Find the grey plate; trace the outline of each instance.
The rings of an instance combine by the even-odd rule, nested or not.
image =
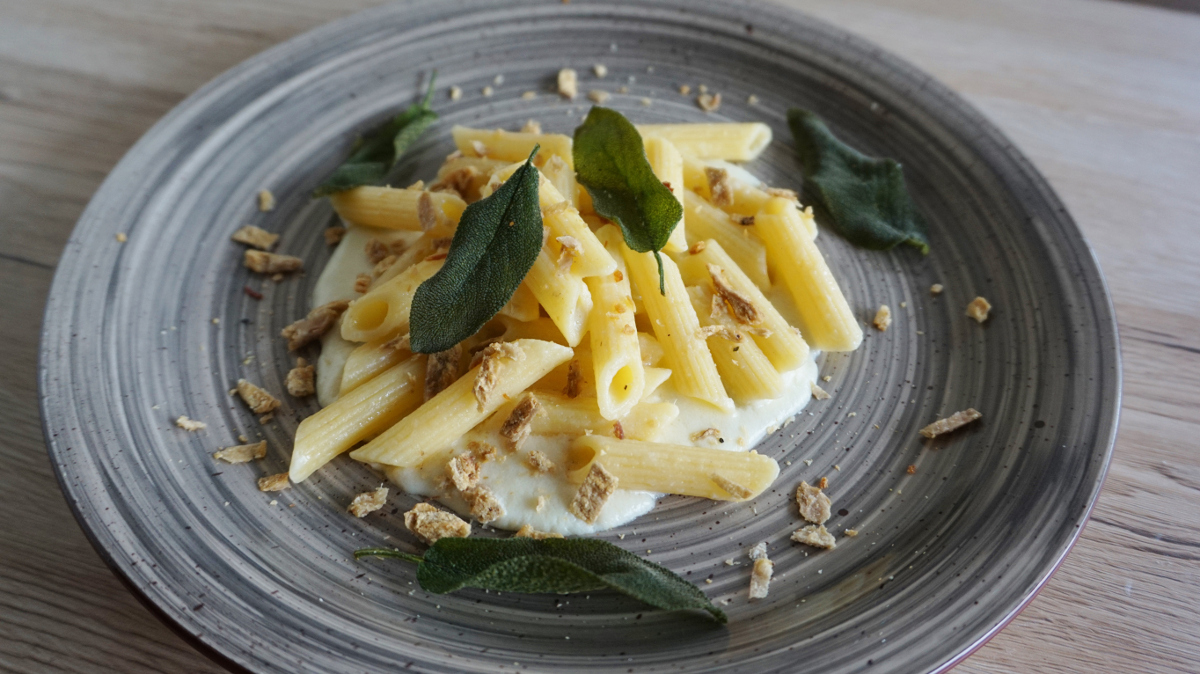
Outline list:
[[[725,671],[915,672],[945,669],[986,640],[1029,601],[1075,541],[1101,485],[1117,422],[1120,374],[1113,313],[1097,264],[1065,209],[1034,169],[990,123],[944,87],[878,48],[809,18],[768,5],[719,2],[464,2],[399,4],[361,13],[294,39],[232,69],[182,103],[135,145],[96,194],[67,245],[48,301],[41,355],[41,393],[46,435],[65,495],[102,556],[166,621],[224,664],[258,672],[335,671]],[[894,308],[895,324],[851,355],[822,359],[833,399],[817,403],[759,447],[784,467],[775,488],[746,506],[673,498],[607,538],[685,575],[726,607],[731,624],[719,629],[694,616],[653,612],[618,596],[429,595],[415,588],[413,568],[401,562],[352,561],[349,551],[369,544],[418,549],[395,514],[414,501],[401,494],[384,514],[357,521],[343,511],[352,494],[379,483],[370,471],[344,459],[300,486],[275,495],[257,492],[254,478],[284,470],[297,420],[315,411],[315,403],[286,398],[276,421],[264,427],[226,392],[240,376],[280,393],[289,361],[278,330],[306,311],[308,295],[329,252],[321,239],[331,211],[306,195],[345,155],[356,135],[418,98],[429,70],[439,68],[438,124],[405,162],[395,182],[429,176],[450,147],[451,123],[512,128],[533,117],[555,132],[572,130],[588,107],[550,94],[553,74],[565,65],[582,72],[582,90],[630,88],[608,102],[638,121],[765,120],[778,139],[752,169],[774,185],[797,186],[799,177],[782,115],[791,104],[815,109],[846,139],[869,153],[899,158],[931,228],[932,254],[857,251],[826,230],[818,241],[863,320],[882,302]],[[796,482],[828,475],[836,511],[829,528],[861,531],[826,553],[787,542],[799,519],[788,498]],[[303,256],[310,273],[276,284],[247,274],[229,234],[248,222],[282,233],[282,251]],[[748,603],[744,549],[767,539],[777,572],[768,600]],[[968,405],[983,411],[984,422],[943,442],[922,442],[916,429]],[[209,454],[241,434],[269,439],[270,456],[254,465],[217,465]],[[719,113],[707,116],[676,89],[704,83],[725,97]],[[979,293],[997,307],[983,327],[963,316],[966,303]],[[253,195],[264,186],[278,195],[278,209],[259,214]],[[208,423],[206,431],[186,434],[171,423],[181,413]],[[490,99],[479,92],[500,73],[505,79]],[[595,62],[608,64],[606,80],[590,76]],[[464,88],[461,101],[446,99],[449,84]],[[263,291],[262,302],[243,294],[245,284]],[[946,284],[940,298],[927,292],[933,282]]]

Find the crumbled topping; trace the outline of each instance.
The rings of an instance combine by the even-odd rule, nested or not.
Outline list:
[[[698,93],[703,94],[708,92],[709,90],[706,84],[700,84],[698,87]]]
[[[832,549],[836,547],[836,541],[833,535],[827,531],[823,525],[817,524],[813,524],[804,527],[792,533],[791,540],[815,547],[827,549]]]
[[[271,191],[264,189],[259,191],[257,196],[259,209],[262,212],[268,212],[274,210],[276,203],[276,199]]]
[[[785,198],[799,203],[799,196],[797,192],[793,190],[785,188],[770,187],[766,187],[764,191],[771,196]]]
[[[431,545],[442,538],[463,538],[470,535],[471,529],[470,524],[452,513],[441,510],[427,503],[418,503],[410,510],[404,514],[404,523],[407,529],[416,535],[426,543]]]
[[[346,227],[340,225],[330,227],[324,230],[324,237],[326,244],[330,246],[337,245],[342,240],[346,233],[347,229]]]
[[[543,132],[541,124],[539,121],[532,119],[528,119],[524,124],[520,130],[523,133],[541,134]]]
[[[481,94],[485,97],[490,97],[494,94],[494,90],[493,86],[489,85],[485,85],[481,90]]]
[[[927,438],[934,438],[938,436],[955,430],[979,419],[982,417],[981,413],[972,408],[954,413],[949,417],[934,422],[919,430],[920,434]]]
[[[844,529],[844,535],[851,538],[855,537],[859,534],[858,530],[854,529]]]
[[[557,88],[558,92],[563,98],[574,99],[578,92],[577,74],[575,70],[568,68],[564,68],[559,71],[557,75]]]
[[[720,93],[701,93],[696,99],[696,103],[700,108],[706,112],[714,112],[721,106],[722,98]]]
[[[542,408],[540,401],[532,394],[526,394],[516,406],[501,428],[500,433],[510,444],[510,449],[518,450],[531,433],[532,420]]]
[[[733,289],[728,280],[723,269],[709,262],[707,269],[713,284],[715,295],[727,304],[734,320],[743,325],[759,325],[762,321],[762,316],[749,298]]]
[[[693,433],[690,437],[693,442],[698,442],[707,438],[719,438],[721,434],[719,429],[712,427]]]
[[[582,245],[575,237],[569,236],[560,236],[555,239],[562,247],[559,254],[557,262],[557,275],[562,275],[569,272],[574,260],[581,256],[583,250]]]
[[[445,466],[445,473],[458,491],[465,492],[477,487],[480,476],[480,466],[473,452],[464,452],[451,459]]]
[[[280,401],[266,391],[244,379],[239,379],[237,383],[237,392],[254,414],[265,414],[274,410],[280,406]]]
[[[535,507],[535,512],[541,512],[545,507],[547,500],[544,495],[539,495],[536,502]]]
[[[397,255],[393,254],[389,254],[377,263],[374,267],[371,273],[373,278],[380,278],[389,268],[395,264],[398,259]]]
[[[697,334],[699,338],[705,340],[710,337],[715,335],[719,335],[728,340],[737,342],[742,340],[742,334],[723,325],[708,325],[700,328]]]
[[[690,85],[684,84],[678,87],[679,94],[686,96],[690,94],[691,90]]]
[[[755,223],[755,216],[746,216],[744,217],[734,219],[739,225],[746,226],[753,226]]]
[[[992,306],[984,297],[978,296],[971,301],[967,306],[966,315],[978,322],[982,323],[987,320]]]
[[[747,553],[750,559],[756,561],[760,559],[767,559],[767,543],[763,541],[753,546]]]
[[[385,504],[389,489],[385,486],[381,486],[376,489],[358,494],[352,501],[348,508],[348,512],[358,518],[362,518],[371,513],[380,510]]]
[[[917,468],[916,464],[910,463],[907,468],[904,469],[904,472],[910,475],[917,475]]]
[[[359,294],[367,292],[373,280],[370,274],[361,273],[356,276],[354,287],[354,291]]]
[[[267,444],[265,440],[257,443],[237,445],[221,449],[213,454],[214,459],[220,460],[230,464],[244,463],[254,460],[261,459],[266,456]]]
[[[422,231],[429,231],[438,225],[439,221],[439,212],[435,207],[429,192],[423,192],[419,198],[417,204],[418,218]]]
[[[747,105],[758,105],[760,98],[754,94],[750,94],[747,98]]]
[[[522,92],[521,99],[526,100],[534,100],[537,96],[537,92],[532,90]]]
[[[733,204],[733,189],[731,181],[727,171],[723,168],[709,167],[705,167],[704,171],[710,189],[711,197],[711,203],[719,207],[724,206],[729,206]]]
[[[824,486],[812,486],[803,480],[797,488],[795,496],[800,515],[806,520],[815,524],[823,524],[831,515],[831,500],[822,490]]]
[[[127,242],[128,238],[126,234],[122,232],[115,233],[115,238],[118,243],[123,243]]]
[[[569,362],[567,376],[567,382],[564,391],[565,395],[569,398],[574,398],[579,396],[582,390],[583,378],[582,367],[580,361],[576,359]]]
[[[294,351],[317,339],[330,329],[341,314],[349,307],[349,302],[345,300],[336,300],[312,309],[305,318],[299,320],[285,327],[281,332],[281,336],[288,340],[288,351]]]
[[[257,482],[259,490],[263,492],[275,492],[284,490],[290,487],[289,476],[287,471],[277,474],[261,478]]]
[[[297,257],[272,253],[258,250],[249,249],[244,252],[244,266],[257,273],[266,274],[281,274],[297,271],[303,269],[303,260]]]
[[[765,558],[756,559],[754,563],[750,582],[749,595],[749,599],[762,599],[767,597],[769,589],[769,585],[773,572],[774,563]]]
[[[619,420],[613,422],[612,426],[613,432],[613,437],[620,439],[625,439],[625,432],[623,426]]]
[[[689,250],[689,254],[695,255],[700,253],[706,249],[707,245],[706,241],[702,240],[696,242]]]
[[[810,384],[811,389],[813,398],[819,400],[824,400],[830,398],[830,394],[823,389],[815,383]]]
[[[393,351],[408,350],[410,349],[410,334],[406,333],[394,338],[383,344],[383,348]]]
[[[561,534],[536,531],[530,524],[524,524],[514,535],[514,537],[521,538],[531,538],[537,540],[541,540],[551,538],[564,538]]]
[[[467,502],[472,516],[482,523],[491,522],[503,516],[505,512],[502,504],[487,486],[478,486],[462,493]]]
[[[315,394],[315,368],[303,358],[298,358],[296,366],[288,372],[285,383],[288,393],[294,397],[305,397]]]
[[[424,384],[424,400],[428,401],[451,385],[459,376],[459,368],[462,352],[462,345],[456,345],[447,350],[431,354],[427,357]]]
[[[477,463],[484,463],[494,458],[497,453],[497,448],[493,445],[489,443],[472,440],[467,445],[468,450],[472,452],[476,458]]]
[[[890,309],[887,305],[880,305],[872,322],[875,328],[882,332],[887,330],[892,321]]]
[[[827,488],[828,484],[828,478],[823,476],[817,483],[817,487],[822,490]]]
[[[608,73],[608,69],[605,64],[598,63],[593,66],[593,72],[597,78],[604,78]]]
[[[175,420],[175,424],[180,428],[187,431],[194,431],[201,430],[206,428],[206,424],[203,422],[191,419],[186,416],[180,416]]]
[[[598,104],[604,104],[611,96],[611,94],[602,90],[590,90],[587,95],[589,99]]]
[[[480,157],[487,157],[488,153],[488,149],[485,144],[478,140],[472,140],[471,143],[472,148],[476,155]]]
[[[488,345],[481,353],[481,360],[474,383],[473,390],[478,406],[478,410],[482,412],[486,407],[488,398],[498,382],[502,359],[517,361],[523,360],[525,355],[519,346],[510,342],[495,342]]]
[[[528,463],[533,470],[539,473],[547,473],[555,470],[555,465],[542,451],[533,450],[528,455]]]
[[[389,246],[381,240],[373,237],[366,242],[365,247],[365,251],[368,261],[373,265],[377,264],[390,254]]]
[[[589,524],[594,524],[598,518],[601,510],[608,499],[617,488],[618,479],[610,473],[598,462],[594,462],[569,507],[569,511],[579,519]]]
[[[468,193],[474,181],[479,177],[480,173],[478,169],[472,166],[463,166],[448,173],[430,187],[430,191],[441,192],[452,192],[462,197]]]
[[[233,241],[249,245],[261,250],[267,251],[274,247],[280,237],[258,227],[251,225],[246,225],[236,231],[231,237]]]
[[[462,95],[462,91],[461,87],[457,86],[451,86],[448,91],[448,95],[451,100],[459,100]]]
[[[709,478],[720,488],[734,498],[738,500],[744,500],[749,498],[754,494],[751,490],[744,486],[735,482],[724,476],[717,473],[712,473]]]
[[[943,284],[935,283],[931,285],[929,290],[931,295],[939,295],[943,292],[944,288]]]

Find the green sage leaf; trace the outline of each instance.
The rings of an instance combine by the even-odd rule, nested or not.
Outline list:
[[[365,136],[350,157],[331,174],[329,178],[314,191],[313,196],[318,197],[364,185],[381,183],[407,150],[439,116],[429,107],[436,78],[436,72],[430,79],[429,87],[423,100]]]
[[[443,267],[418,287],[413,298],[410,317],[410,345],[413,352],[434,353],[448,349],[475,333],[508,302],[533,265],[542,247],[542,220],[538,194],[538,170],[530,163],[539,148],[535,147],[528,161],[491,195],[467,206],[461,217]]]
[[[906,189],[901,165],[893,159],[868,157],[836,138],[820,118],[810,111],[794,108],[788,111],[787,118],[804,171],[804,201],[812,205],[817,216],[854,245],[870,249],[885,250],[905,242],[928,254],[929,248],[925,224]]]
[[[664,567],[645,560],[615,545],[599,539],[528,539],[442,538],[430,547],[418,566],[417,577],[422,589],[439,595],[470,587],[506,592],[535,593],[570,593],[612,589],[663,610],[699,609],[706,612],[718,623],[728,622],[725,613],[714,606],[698,588]],[[382,556],[414,560],[415,556],[392,550],[369,549],[355,551],[355,557]]]
[[[655,176],[646,156],[642,138],[632,123],[617,111],[597,106],[591,109],[585,121],[574,132],[573,156],[578,182],[588,190],[596,213],[619,224],[627,245],[636,252],[653,252],[658,262],[660,274],[660,292],[665,292],[660,252],[683,215],[682,208],[672,192]]]

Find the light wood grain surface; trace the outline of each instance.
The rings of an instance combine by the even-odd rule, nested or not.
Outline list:
[[[915,63],[967,97],[1010,135],[1044,172],[1085,231],[1108,278],[1120,322],[1125,380],[1120,436],[1105,490],[1081,541],[1039,597],[1004,631],[957,669],[963,672],[1200,672],[1200,140],[1200,16],[1151,6],[1094,0],[791,0],[803,10],[859,34]],[[36,400],[36,359],[42,307],[58,256],[78,216],[105,176],[135,140],[182,98],[228,67],[302,31],[376,3],[371,0],[0,0],[0,363],[0,569],[0,670],[19,672],[221,672],[158,622],[105,567],[75,523],[62,498],[45,453]]]

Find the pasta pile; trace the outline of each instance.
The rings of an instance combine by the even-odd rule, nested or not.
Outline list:
[[[771,140],[766,124],[641,125],[646,155],[656,176],[673,192],[685,212],[662,254],[665,294],[659,291],[659,270],[653,254],[631,251],[616,226],[594,213],[587,192],[576,183],[569,135],[453,128],[457,151],[445,161],[429,188],[360,187],[332,195],[333,207],[348,224],[412,232],[412,242],[381,265],[340,319],[340,337],[359,344],[346,361],[338,399],[299,425],[289,478],[299,483],[342,452],[374,466],[406,468],[451,462],[454,444],[473,437],[489,441],[501,437],[511,452],[529,435],[573,435],[565,479],[584,485],[599,465],[622,488],[734,501],[750,500],[768,487],[780,472],[775,460],[762,455],[659,441],[680,410],[656,394],[666,381],[674,393],[708,403],[714,415],[785,393],[783,374],[809,361],[810,350],[847,351],[858,348],[863,333],[816,245],[817,231],[810,211],[801,210],[793,193],[755,186],[737,179],[716,160],[752,160]],[[426,356],[408,350],[409,313],[416,288],[441,268],[450,236],[467,205],[492,193],[536,147],[545,238],[537,260],[511,301],[479,333],[448,352]],[[788,291],[800,324],[793,327],[768,298],[773,278]]]

